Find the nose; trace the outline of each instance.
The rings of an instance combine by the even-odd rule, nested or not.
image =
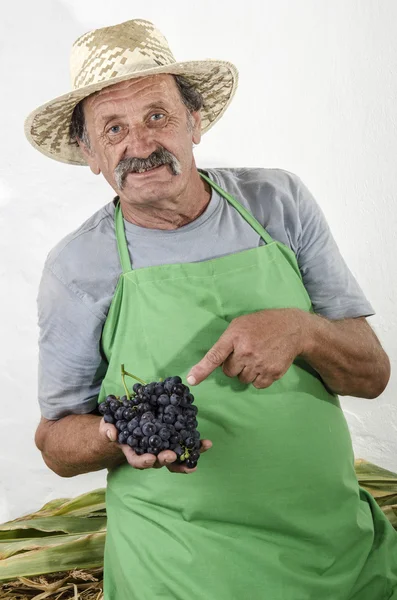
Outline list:
[[[125,147],[124,150],[123,157],[146,158],[157,148],[153,138],[153,133],[143,124],[138,124],[129,127],[128,132],[124,140]]]

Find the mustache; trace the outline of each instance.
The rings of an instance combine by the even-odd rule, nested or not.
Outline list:
[[[159,147],[146,158],[129,157],[121,160],[115,169],[114,174],[117,187],[122,190],[126,176],[130,173],[134,173],[139,172],[164,165],[169,165],[174,176],[181,174],[181,165],[177,158],[170,152],[163,147]]]

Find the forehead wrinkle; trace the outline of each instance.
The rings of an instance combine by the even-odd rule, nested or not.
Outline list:
[[[110,86],[99,91],[85,99],[85,103],[94,110],[108,102],[114,103],[121,101],[132,101],[137,95],[146,96],[158,92],[168,95],[174,96],[177,91],[176,85],[170,75],[157,75],[124,82]]]

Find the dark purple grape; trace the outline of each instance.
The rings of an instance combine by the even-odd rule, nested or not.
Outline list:
[[[155,434],[156,432],[156,426],[151,422],[144,422],[143,425],[141,421],[141,429],[144,436],[151,436]]]
[[[163,422],[166,424],[174,424],[175,420],[175,416],[174,416],[171,414],[164,414],[163,418]]]
[[[187,429],[183,429],[179,432],[182,439],[183,440],[190,436],[190,431],[186,430]]]
[[[194,417],[197,415],[198,409],[196,405],[190,405],[189,407],[185,409],[184,414],[188,417]]]
[[[135,417],[129,421],[127,426],[129,431],[132,432],[139,426],[139,419],[136,417]]]
[[[110,413],[110,409],[109,404],[105,401],[104,401],[100,403],[98,407],[98,410],[101,415],[104,415]]]
[[[116,427],[120,432],[127,428],[128,424],[127,421],[123,420],[118,420],[115,424]]]
[[[135,453],[139,456],[145,454],[146,451],[142,448],[136,447],[134,449]]]
[[[167,393],[171,394],[174,383],[169,379],[164,381],[164,389]]]
[[[177,444],[173,449],[173,450],[176,454],[179,457],[184,454],[184,451],[181,445]]]
[[[191,393],[187,393],[184,397],[185,402],[189,405],[191,405],[194,401],[194,397]]]
[[[148,421],[153,421],[155,418],[155,416],[153,412],[152,411],[148,411],[144,413],[143,414],[141,418],[141,423]]]
[[[194,448],[196,450],[200,450],[201,446],[201,442],[198,438],[197,440],[196,438]]]
[[[124,419],[123,418],[125,408],[122,406],[118,408],[114,414],[115,419],[116,421]]]
[[[118,436],[118,443],[121,444],[125,444],[129,436],[129,434],[128,430],[124,430],[120,432]]]
[[[161,446],[160,448],[156,447],[150,447],[150,445],[147,449],[147,452],[156,456],[161,452]]]
[[[136,437],[142,437],[143,435],[142,431],[140,427],[138,427],[133,430],[133,435]]]
[[[170,447],[170,445],[169,440],[163,440],[161,446],[163,450],[169,449]]]
[[[126,408],[124,411],[123,415],[123,419],[129,421],[134,417],[135,413],[135,411],[131,408]]]
[[[189,449],[195,448],[194,447],[195,443],[195,439],[193,437],[189,436],[189,437],[185,439],[185,446]]]
[[[147,448],[149,444],[149,437],[147,436],[145,436],[140,439],[139,446],[142,448]]]
[[[152,447],[160,447],[162,442],[162,439],[157,435],[152,435],[149,439],[149,445]]]
[[[168,440],[171,436],[171,432],[169,429],[169,428],[162,426],[158,433],[160,438],[163,440]]]
[[[178,376],[174,376],[169,379],[175,384],[173,385],[180,384],[182,383],[182,379]]]
[[[157,383],[155,386],[154,393],[157,397],[163,394],[164,392],[164,385],[161,383]]]
[[[147,393],[150,397],[154,392],[156,384],[156,382],[151,382],[145,386],[145,393]]]
[[[179,406],[180,402],[181,401],[179,396],[177,394],[173,393],[170,397],[170,401],[171,405],[175,406]]]
[[[164,406],[165,406],[169,405],[170,401],[168,394],[161,394],[158,398],[158,404]]]
[[[182,414],[179,414],[177,417],[177,421],[183,423],[183,425],[186,421],[186,417]]]
[[[176,421],[174,425],[176,431],[180,431],[184,429],[185,425],[179,421]]]
[[[189,458],[185,461],[186,468],[192,469],[196,467],[197,465],[197,461],[194,461]]]
[[[196,419],[192,419],[191,418],[187,419],[185,424],[185,428],[190,431],[195,430],[198,424],[198,423]]]
[[[110,424],[114,424],[115,422],[114,416],[110,414],[105,414],[104,416],[104,420],[105,422]]]
[[[115,413],[120,407],[120,403],[117,399],[110,401],[110,408],[113,413]]]
[[[185,391],[185,387],[183,384],[179,383],[177,384],[175,384],[172,389],[172,393],[173,393],[179,396],[183,396],[183,395]]]
[[[200,457],[200,453],[196,450],[195,450],[191,452],[189,458],[194,461],[198,461]]]
[[[131,434],[127,439],[127,443],[130,447],[134,448],[138,446],[139,442],[139,440],[133,436]]]
[[[181,440],[179,434],[174,434],[174,435],[170,437],[170,445],[171,449],[174,445],[180,444]]]
[[[141,388],[142,386],[143,385],[137,382],[133,386],[133,390],[136,394]]]
[[[193,438],[197,440],[197,439],[200,440],[200,432],[197,430],[195,430],[191,432]]]
[[[176,417],[176,408],[174,406],[170,405],[166,406],[165,406],[164,410],[164,414],[170,414]]]

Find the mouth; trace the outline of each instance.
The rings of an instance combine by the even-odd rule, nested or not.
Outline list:
[[[135,177],[137,176],[138,177],[147,175],[152,174],[155,172],[157,172],[162,169],[167,167],[168,166],[163,164],[159,166],[146,169],[141,169],[137,171],[127,173],[129,174],[127,175],[131,175]]]

